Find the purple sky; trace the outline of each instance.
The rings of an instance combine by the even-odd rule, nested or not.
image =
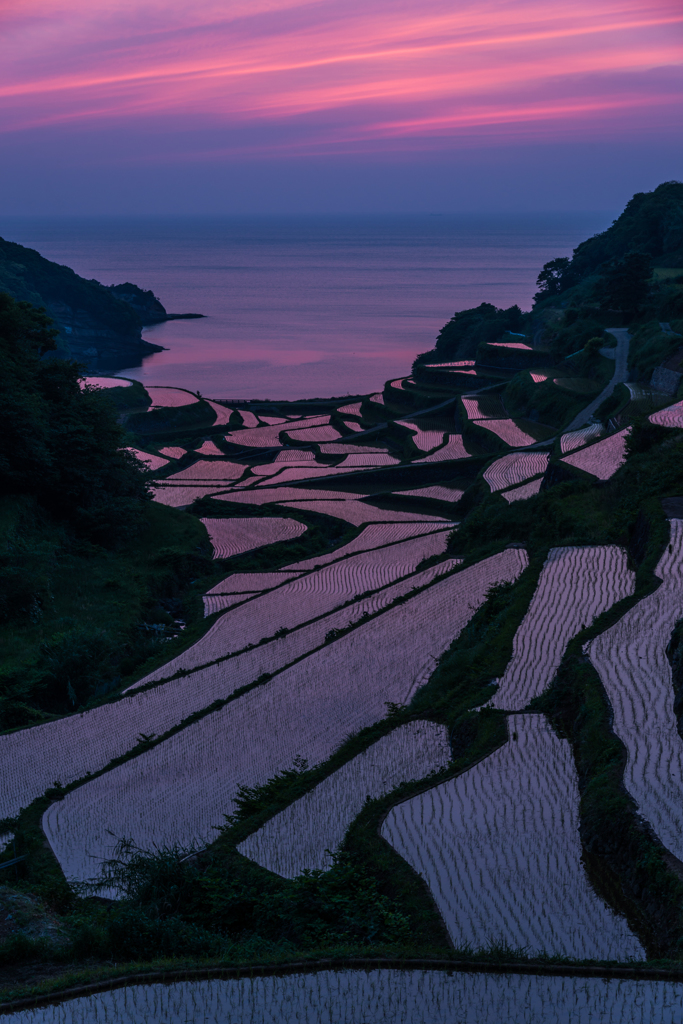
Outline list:
[[[679,2],[500,0],[194,0],[6,0],[0,15],[3,158],[0,169],[0,212],[4,214],[447,212],[620,209],[632,193],[683,175],[681,68],[683,13]]]

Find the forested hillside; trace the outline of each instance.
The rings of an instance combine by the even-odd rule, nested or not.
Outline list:
[[[141,329],[143,325],[166,319],[166,312],[157,298],[134,285],[128,284],[107,288],[97,281],[83,279],[71,269],[48,260],[34,250],[0,238],[0,290],[19,301],[28,302],[47,311],[56,328],[56,349],[59,356],[78,358],[88,366],[113,366],[118,358],[132,359],[161,349],[141,339]]]

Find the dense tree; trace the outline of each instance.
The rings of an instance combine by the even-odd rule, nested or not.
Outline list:
[[[683,183],[675,181],[663,183],[650,193],[636,193],[627,204],[623,212],[606,231],[600,233],[580,244],[574,251],[571,267],[578,280],[599,271],[603,264],[620,259],[633,250],[646,253],[662,265],[683,266]]]
[[[566,256],[547,262],[544,266],[535,283],[539,289],[536,299],[557,295],[575,282],[575,276],[571,270],[571,261]]]
[[[602,308],[623,311],[629,318],[635,316],[647,298],[650,286],[651,268],[650,257],[644,253],[632,251],[625,254],[623,258],[613,261],[600,280],[597,287]]]
[[[75,363],[62,360],[44,360],[40,357],[54,347],[55,333],[45,312],[0,292],[0,358],[3,370],[0,379],[0,486],[5,494],[32,494],[49,510],[77,524],[83,535],[100,542],[115,542],[120,533],[130,528],[140,512],[142,502],[146,497],[146,484],[138,463],[124,448],[124,433],[118,425],[114,408],[105,394],[79,387],[80,367]]]
[[[467,359],[475,357],[477,349],[480,344],[498,340],[507,331],[523,333],[524,315],[518,306],[514,305],[507,309],[501,309],[490,303],[483,302],[477,307],[455,313],[439,332],[434,350],[418,356],[417,362],[430,362],[436,357],[440,359]]]

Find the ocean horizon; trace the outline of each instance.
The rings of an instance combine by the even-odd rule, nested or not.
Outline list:
[[[611,214],[596,212],[508,217],[433,215],[395,216],[156,218],[0,218],[0,234],[105,285],[130,281],[155,293],[169,313],[202,313],[204,319],[172,321],[145,329],[142,337],[166,349],[144,359],[141,366],[121,367],[119,374],[148,384],[184,387],[215,398],[284,400],[351,395],[380,390],[386,380],[407,375],[416,355],[431,348],[439,330],[455,311],[487,302],[530,309],[537,275],[545,261],[569,254],[581,240],[610,226]]]

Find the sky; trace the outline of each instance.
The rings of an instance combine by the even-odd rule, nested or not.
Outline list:
[[[683,175],[682,89],[683,11],[679,0],[553,0],[192,0],[4,0],[0,14],[0,211],[5,215],[57,214],[452,213],[619,210],[631,194]]]

